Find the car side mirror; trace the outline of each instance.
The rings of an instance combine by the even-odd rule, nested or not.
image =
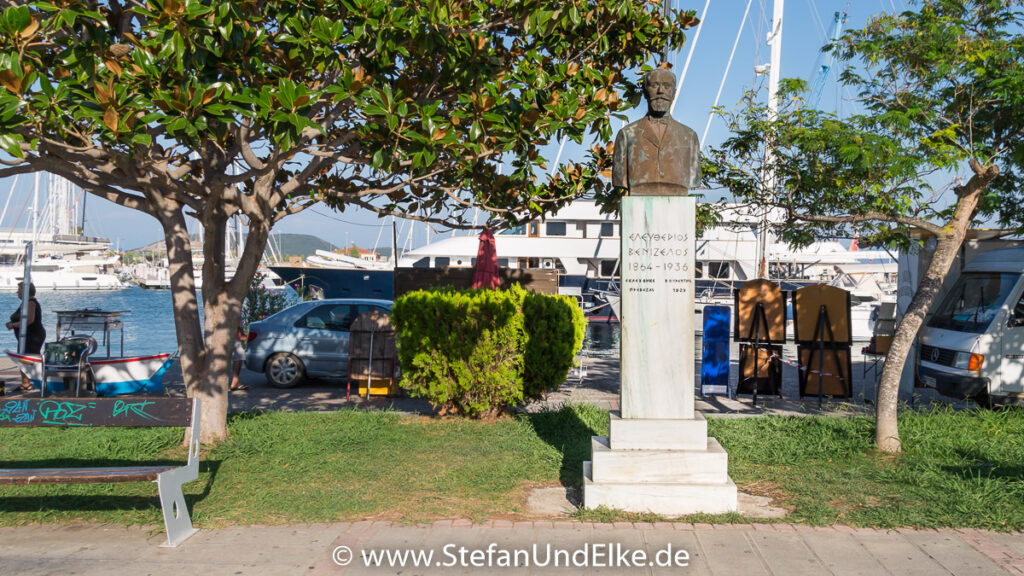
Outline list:
[[[1020,327],[1024,326],[1024,317],[1019,316],[1015,315],[1011,315],[1008,324],[1008,326],[1012,328],[1015,327]]]

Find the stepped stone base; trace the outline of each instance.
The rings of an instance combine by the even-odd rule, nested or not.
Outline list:
[[[702,413],[696,412],[693,419],[624,419],[619,412],[610,412],[610,447],[615,450],[706,450],[707,422]]]
[[[670,516],[678,516],[697,513],[722,514],[737,511],[737,487],[730,478],[726,477],[726,483],[626,483],[596,482],[592,480],[591,462],[584,462],[584,507],[591,509],[601,506],[631,512],[647,512]]]
[[[705,438],[705,450],[614,450],[610,448],[608,438],[594,436],[592,440],[592,479],[597,482],[668,483],[722,483],[728,476],[727,468],[728,455],[714,438]]]
[[[691,419],[623,419],[613,412],[609,437],[592,437],[592,460],[584,463],[584,507],[592,509],[600,506],[632,512],[648,512],[670,516],[700,513],[719,514],[737,511],[737,487],[728,475],[726,452],[714,438],[708,438],[706,420],[698,413]]]

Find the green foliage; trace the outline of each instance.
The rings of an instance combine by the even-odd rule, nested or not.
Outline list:
[[[257,271],[252,280],[242,303],[241,316],[241,329],[244,333],[248,332],[249,325],[253,322],[261,320],[282,310],[289,306],[291,302],[287,295],[282,291],[274,291],[266,289],[263,285],[265,275]]]
[[[536,169],[546,161],[538,152],[551,138],[565,136],[581,143],[589,134],[608,142],[612,117],[640,94],[635,83],[619,72],[641,66],[665,46],[680,48],[684,29],[697,23],[692,11],[670,10],[647,0],[604,0],[566,4],[562,0],[392,3],[369,0],[234,2],[173,0],[132,3],[126,8],[79,0],[58,3],[36,0],[0,12],[0,147],[13,157],[39,164],[45,155],[64,162],[63,171],[95,178],[89,182],[109,195],[131,196],[146,189],[203,198],[208,180],[219,193],[240,184],[247,195],[260,185],[273,184],[278,195],[265,207],[278,211],[313,197],[342,209],[351,204],[382,212],[417,214],[461,213],[462,205],[449,202],[455,192],[466,202],[509,208],[507,220],[529,221],[585,192],[605,166],[585,163],[565,166],[548,182],[536,182]],[[100,152],[89,165],[54,151],[92,147]],[[223,178],[231,166],[242,167],[239,178]],[[183,170],[198,156],[204,169]],[[355,193],[372,189],[379,202]],[[233,207],[254,210],[226,195]]]
[[[524,395],[529,398],[537,398],[547,391],[555,388],[564,381],[583,342],[586,325],[586,319],[580,307],[571,296],[550,296],[531,293],[525,295],[522,305],[526,337],[524,357]]]
[[[492,415],[506,406],[519,403],[523,398],[523,357],[521,349],[523,337],[523,320],[520,310],[524,292],[520,287],[507,291],[481,290],[455,291],[417,291],[396,298],[393,310],[402,373],[402,386],[414,396],[427,398],[431,403],[443,410],[473,417]]]
[[[805,82],[785,81],[780,88],[777,112],[749,97],[744,110],[727,115],[733,136],[709,154],[712,166],[703,174],[709,185],[727,187],[741,202],[772,210],[776,235],[798,246],[822,237],[860,235],[864,243],[907,249],[920,242],[920,230],[934,238],[936,248],[898,329],[879,384],[876,438],[880,450],[899,451],[897,421],[899,379],[914,337],[971,225],[997,212],[1003,224],[1024,230],[1024,211],[1020,197],[1024,186],[1024,71],[1024,0],[922,0],[913,11],[875,17],[863,29],[851,30],[829,49],[851,64],[839,77],[842,84],[859,92],[862,112],[845,119],[804,106]],[[931,184],[944,177],[951,195]]]
[[[1024,144],[1018,135],[1024,131],[1024,5],[1021,1],[971,0],[956,2],[926,0],[915,11],[876,17],[864,28],[850,31],[832,48],[840,60],[850,61],[839,81],[859,94],[863,112],[844,118],[804,106],[805,82],[786,80],[780,90],[778,116],[751,98],[740,111],[726,114],[733,134],[723,145],[709,154],[711,166],[704,169],[708,185],[729,188],[739,201],[779,207],[786,216],[775,232],[798,245],[833,235],[850,235],[857,229],[865,243],[907,246],[913,227],[939,229],[951,219],[953,207],[973,182],[989,188],[979,203],[976,220],[995,213],[1006,226],[1024,227],[1023,203],[1011,200],[1021,194]],[[948,178],[957,194],[940,197],[942,190],[932,190],[938,176]],[[988,166],[998,167],[999,177],[989,184],[985,171]],[[778,176],[775,188],[763,179],[768,167]],[[965,173],[968,183],[954,176]],[[766,148],[774,154],[766,161]]]
[[[527,293],[517,285],[506,291],[478,290],[417,291],[402,296],[395,300],[393,314],[398,340],[399,357],[403,370],[402,386],[414,396],[425,398],[444,411],[475,417],[493,415],[526,399],[535,399],[564,381],[575,356],[581,348],[585,323],[582,313],[571,299]]]

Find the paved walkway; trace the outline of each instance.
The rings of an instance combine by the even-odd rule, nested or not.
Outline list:
[[[889,531],[841,527],[813,528],[785,524],[721,525],[542,522],[495,521],[474,525],[467,520],[446,521],[424,526],[402,526],[381,522],[246,527],[201,531],[176,549],[159,548],[164,534],[145,529],[104,526],[32,526],[0,529],[0,572],[25,576],[60,574],[181,576],[185,574],[221,575],[464,574],[617,574],[747,576],[852,575],[873,576],[954,576],[1024,575],[1024,535],[970,530],[919,531],[907,530]],[[371,553],[380,555],[377,566],[366,566]],[[405,554],[405,567],[398,560],[397,554]],[[502,566],[518,558],[519,566]]]

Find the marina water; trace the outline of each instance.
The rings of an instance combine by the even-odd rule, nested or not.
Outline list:
[[[124,329],[124,353],[128,356],[176,352],[177,345],[171,296],[170,290],[147,290],[133,286],[125,290],[102,291],[38,291],[36,297],[40,304],[48,343],[56,339],[57,311],[77,310],[89,308],[111,311],[126,311],[121,317]],[[5,323],[10,314],[20,307],[20,301],[14,292],[2,292],[0,296],[0,315]],[[17,342],[12,330],[3,330],[0,334],[0,350],[16,350]],[[120,351],[120,334],[116,331],[111,334],[111,353],[116,356]],[[106,356],[106,347],[101,347],[95,354]],[[102,334],[91,334],[99,341]]]

